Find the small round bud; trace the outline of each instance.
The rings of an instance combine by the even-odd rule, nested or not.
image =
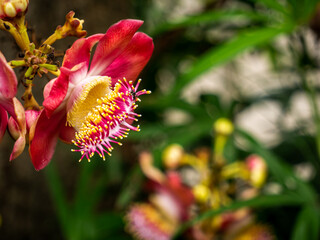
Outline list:
[[[210,191],[208,187],[202,184],[198,184],[200,185],[196,185],[193,189],[193,193],[196,200],[201,203],[204,203],[208,201],[210,195]]]
[[[229,119],[223,118],[219,118],[214,124],[214,129],[217,134],[227,136],[231,134],[233,132],[234,128],[233,124],[232,123]]]
[[[12,18],[23,15],[26,11],[29,3],[29,0],[0,0],[0,18],[3,19]]]
[[[163,163],[164,164],[166,168],[173,169],[179,166],[184,154],[184,150],[183,150],[182,146],[181,146],[177,144],[172,144],[165,148],[162,155]]]
[[[250,176],[249,180],[252,185],[257,188],[259,188],[265,183],[267,175],[267,166],[264,160],[259,156],[255,155],[250,155],[246,160],[246,164],[250,174]]]
[[[17,13],[15,8],[13,4],[9,2],[7,3],[5,3],[3,7],[4,8],[4,12],[7,16],[11,18],[16,16]]]

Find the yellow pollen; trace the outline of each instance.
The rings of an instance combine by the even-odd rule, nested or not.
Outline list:
[[[110,90],[111,77],[101,76],[93,79],[83,87],[82,91],[77,98],[71,109],[67,115],[67,122],[72,126],[78,131],[83,127],[83,123],[86,119],[89,114],[96,113],[95,115],[101,117],[98,110],[94,107],[102,105],[102,98],[113,92]],[[99,121],[99,118],[96,118],[96,121]]]

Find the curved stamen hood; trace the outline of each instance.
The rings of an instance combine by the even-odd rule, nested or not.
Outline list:
[[[94,108],[99,105],[98,100],[107,95],[111,92],[110,86],[111,78],[104,76],[100,76],[94,77],[89,78],[82,84],[77,88],[81,91],[74,90],[72,95],[70,101],[72,101],[72,106],[70,110],[67,115],[67,121],[70,126],[74,127],[77,131],[81,128],[83,121],[90,112]]]
[[[83,86],[83,91],[79,94],[67,116],[67,123],[76,129],[76,139],[72,142],[80,149],[72,150],[81,152],[82,156],[80,162],[85,155],[89,162],[96,151],[101,158],[105,159],[104,153],[110,154],[113,148],[110,143],[116,143],[122,145],[115,139],[126,137],[129,130],[139,131],[139,127],[132,126],[129,122],[137,121],[138,114],[134,113],[134,109],[137,107],[136,102],[140,100],[138,96],[151,92],[144,90],[137,92],[138,87],[140,80],[134,88],[132,81],[128,82],[125,78],[117,82],[114,87],[110,86],[111,77],[95,77]]]

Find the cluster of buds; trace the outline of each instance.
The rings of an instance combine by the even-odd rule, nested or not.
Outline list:
[[[151,91],[137,90],[141,80],[135,82],[139,74],[150,59],[154,48],[152,39],[147,35],[137,31],[144,21],[131,19],[123,20],[111,26],[105,34],[96,34],[85,38],[87,32],[82,29],[84,21],[73,17],[76,14],[72,11],[67,14],[65,24],[57,27],[54,33],[40,44],[31,42],[27,30],[25,15],[29,4],[29,0],[0,0],[0,29],[10,33],[21,50],[19,58],[8,62],[0,52],[0,141],[8,127],[9,134],[16,140],[9,160],[16,158],[23,152],[25,145],[29,143],[29,153],[33,164],[36,170],[44,168],[50,161],[53,156],[58,137],[66,143],[72,143],[77,147],[73,151],[81,153],[80,162],[85,156],[89,162],[95,153],[105,160],[105,154],[111,155],[114,144],[122,145],[118,139],[125,138],[130,130],[139,131],[139,126],[135,127],[131,124],[141,115],[134,113],[141,96]],[[79,38],[65,53],[62,64],[58,63],[55,59],[55,51],[52,44],[56,41],[70,36]],[[35,76],[40,78],[44,75],[51,79],[45,86],[43,93],[44,101],[39,104],[32,92]],[[25,89],[24,93],[21,97],[22,103],[17,98],[18,79],[12,69],[23,66],[24,74],[23,78],[19,79]],[[91,50],[96,45],[95,53],[91,55]]]
[[[29,2],[29,0],[1,0],[0,3],[0,18],[3,19],[9,19],[21,16],[25,14],[27,10]]]
[[[228,119],[219,119],[214,125],[215,134],[214,149],[212,153],[209,148],[204,147],[196,149],[194,154],[190,154],[184,151],[183,147],[177,144],[170,145],[162,152],[162,162],[165,169],[164,173],[152,165],[152,158],[150,154],[141,154],[140,163],[143,173],[153,182],[157,182],[161,189],[166,189],[170,186],[179,186],[175,191],[161,191],[157,188],[153,188],[148,203],[135,204],[131,207],[127,216],[129,231],[140,240],[153,239],[171,239],[178,228],[188,220],[211,210],[216,210],[237,200],[245,200],[257,196],[264,185],[267,177],[267,167],[263,159],[256,155],[250,155],[242,161],[230,162],[222,156],[226,142],[233,132],[233,124]],[[256,223],[253,211],[248,208],[243,208],[233,211],[229,211],[207,219],[191,227],[187,232],[190,238],[199,240],[210,239],[226,239],[230,240],[243,239],[261,239],[270,240],[274,238],[268,226]],[[183,210],[178,214],[168,219],[164,217],[177,212],[180,208],[176,206],[184,206]],[[189,199],[188,204],[183,204],[186,199]],[[255,238],[245,238],[251,234]],[[178,194],[183,192],[183,197]],[[142,210],[148,206],[148,210]],[[181,213],[186,217],[182,218]]]

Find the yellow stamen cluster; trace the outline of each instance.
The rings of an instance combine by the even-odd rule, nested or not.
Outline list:
[[[73,142],[79,149],[72,151],[79,151],[82,155],[80,162],[85,155],[88,160],[96,153],[105,160],[104,151],[109,155],[113,148],[110,143],[122,144],[115,140],[126,137],[129,130],[140,131],[139,126],[135,127],[130,125],[130,121],[137,121],[136,117],[141,117],[133,111],[138,106],[135,102],[141,100],[137,97],[142,94],[146,94],[150,92],[145,90],[137,92],[137,86],[133,88],[133,82],[125,79],[119,81],[112,87],[110,87],[111,78],[107,77],[94,77],[84,86],[82,91],[76,99],[72,107],[67,116],[67,120],[68,124],[76,129],[75,140]]]
[[[67,121],[69,125],[73,127],[78,131],[79,131],[86,117],[95,107],[99,105],[98,100],[103,97],[107,95],[111,92],[110,88],[111,78],[103,76],[99,77],[95,77],[91,82],[90,80],[82,89],[80,96],[78,96],[76,100],[73,104],[72,109],[68,112],[67,117]]]

